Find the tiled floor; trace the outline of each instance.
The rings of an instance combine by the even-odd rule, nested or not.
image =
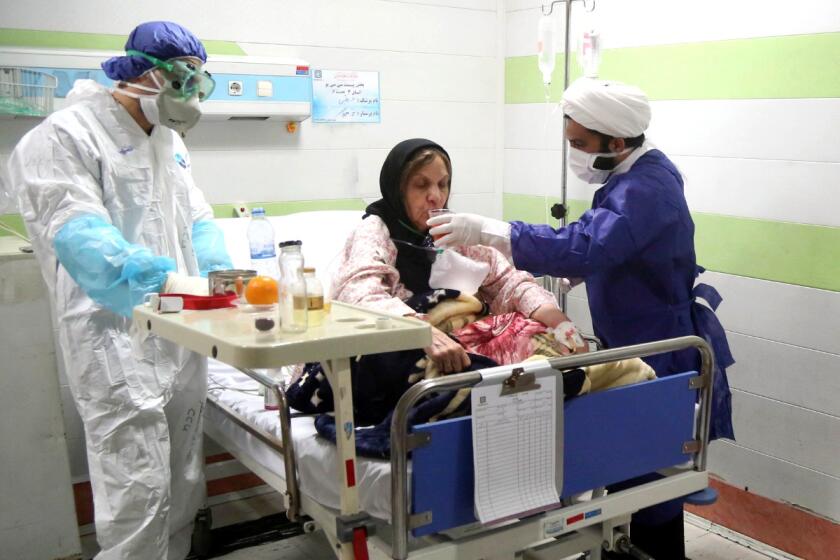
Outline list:
[[[766,560],[768,557],[758,552],[691,524],[686,522],[685,527],[686,549],[686,556],[692,560]]]
[[[239,550],[219,558],[230,560],[297,560],[330,559],[331,550],[322,533],[318,532],[310,535],[304,535],[281,541]],[[769,557],[690,524],[685,523],[687,556],[692,560],[765,560]]]
[[[330,560],[334,558],[331,548],[321,532],[304,535],[241,549],[216,558],[231,560]],[[691,560],[765,560],[769,557],[691,524],[685,523],[686,553]],[[90,558],[95,552],[95,544],[91,538],[84,539],[86,558]]]

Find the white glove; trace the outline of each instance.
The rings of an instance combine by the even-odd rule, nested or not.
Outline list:
[[[430,218],[426,224],[431,227],[429,234],[436,238],[434,246],[443,248],[459,246],[483,245],[492,247],[503,253],[509,259],[511,255],[510,234],[510,223],[468,213],[449,213]]]
[[[563,344],[568,348],[573,351],[580,347],[584,347],[585,344],[576,326],[570,321],[566,321],[561,323],[551,331],[557,341]]]
[[[163,288],[163,293],[169,293],[186,294],[202,296],[209,296],[209,284],[207,278],[196,276],[190,276],[174,272],[169,272]]]

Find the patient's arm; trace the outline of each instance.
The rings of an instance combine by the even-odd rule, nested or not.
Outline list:
[[[396,249],[391,241],[387,227],[381,219],[376,216],[370,216],[361,222],[346,243],[342,255],[342,260],[333,281],[333,299],[379,311],[399,315],[414,314],[414,310],[402,301],[411,295],[399,281],[399,273],[395,267],[396,257]]]
[[[533,276],[526,272],[515,269],[507,259],[498,251],[492,248],[484,246],[475,246],[471,247],[461,247],[457,250],[471,259],[490,264],[490,270],[479,291],[479,296],[489,305],[492,314],[500,314],[518,311],[529,318],[539,307],[546,305],[557,307],[556,299],[551,293],[539,286]]]
[[[554,337],[559,341],[563,343],[559,349],[563,354],[580,353],[588,352],[588,345],[583,341],[577,328],[571,321],[566,314],[554,305],[543,305],[536,310],[531,314],[530,318],[538,321],[553,329],[559,326],[560,328],[553,332]]]
[[[550,304],[543,304],[531,313],[530,318],[540,322],[549,327],[554,328],[563,322],[570,321],[567,315],[560,310],[556,305]]]

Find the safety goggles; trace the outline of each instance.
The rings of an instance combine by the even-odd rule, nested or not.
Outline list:
[[[201,103],[209,98],[215,88],[215,82],[210,73],[197,67],[191,61],[180,59],[172,59],[167,62],[142,52],[134,50],[127,50],[126,53],[130,56],[138,56],[154,64],[154,66],[164,72],[165,77],[173,89],[179,91],[184,98],[188,99],[196,95]]]

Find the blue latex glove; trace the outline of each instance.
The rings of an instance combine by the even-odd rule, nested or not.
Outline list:
[[[167,277],[167,273],[176,269],[175,262],[172,258],[154,255],[149,249],[126,241],[119,230],[98,216],[85,215],[67,222],[58,232],[53,243],[58,260],[74,280],[93,300],[114,312],[130,318],[133,307],[142,303],[145,294],[160,291]]]
[[[215,222],[208,220],[203,220],[194,223],[192,229],[192,242],[198,263],[201,277],[206,277],[210,271],[219,270],[228,270],[234,268],[226,248],[223,232]]]

